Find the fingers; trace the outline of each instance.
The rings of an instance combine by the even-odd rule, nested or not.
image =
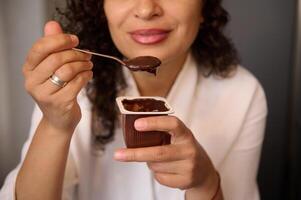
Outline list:
[[[49,56],[38,65],[35,70],[30,73],[31,78],[34,79],[34,84],[39,84],[43,83],[54,73],[60,77],[62,80],[64,77],[59,76],[63,74],[57,74],[57,71],[63,70],[67,70],[70,71],[74,69],[70,65],[71,62],[83,62],[90,61],[91,57],[91,55],[79,52],[72,50],[65,50],[65,51],[54,53]],[[64,69],[60,68],[65,65]],[[85,70],[86,68],[82,69]],[[65,67],[68,66],[67,68]]]
[[[59,77],[60,79],[61,80],[68,83],[69,82],[74,78],[76,77],[76,75],[80,73],[85,71],[92,70],[93,64],[91,61],[78,61],[80,62],[76,62],[68,63],[64,65],[55,72],[55,75]],[[62,88],[54,84],[49,79],[42,85],[45,90],[49,91],[50,94],[52,94],[56,92]]]
[[[87,71],[92,69],[93,65],[94,64],[90,61],[78,61],[76,62],[68,63],[64,65],[55,72],[56,75],[62,80],[68,82],[73,78],[79,73],[83,71]]]
[[[186,174],[191,172],[192,171],[193,171],[195,166],[190,161],[186,160],[178,160],[180,161],[176,161],[166,162],[167,161],[161,162],[147,162],[147,167],[148,165],[149,169],[155,173],[160,173],[179,174]]]
[[[59,23],[55,21],[51,21],[47,22],[44,28],[44,35],[47,36],[58,34],[63,33],[63,31]]]
[[[28,72],[26,71],[31,71],[36,68],[38,64],[44,60],[47,56],[55,52],[57,52],[65,50],[70,49],[77,46],[79,42],[77,36],[73,35],[65,34],[61,33],[61,34],[52,35],[45,37],[41,38],[40,40],[35,43],[29,52],[25,63],[23,69],[24,73]]]
[[[177,174],[159,173],[154,173],[154,176],[157,181],[161,184],[172,188],[176,188],[183,189],[183,190],[189,188],[191,184],[190,178],[182,175]]]
[[[88,71],[84,71],[79,73],[69,82],[67,84],[64,88],[59,88],[61,87],[57,86],[50,82],[48,87],[52,87],[57,89],[58,90],[56,93],[52,94],[49,93],[49,88],[48,88],[43,85],[37,86],[39,87],[31,88],[27,89],[27,90],[31,95],[37,102],[37,103],[41,102],[42,104],[46,104],[50,103],[54,100],[58,100],[59,99],[63,101],[64,102],[69,102],[75,100],[80,90],[87,84],[89,80],[91,80],[93,76],[93,72],[90,70]]]
[[[134,124],[136,130],[141,131],[155,131],[153,130],[159,131],[163,131],[167,132],[176,138],[184,137],[190,132],[183,123],[177,118],[173,116],[157,116],[155,117],[149,117],[137,119]]]
[[[195,152],[191,151],[191,148],[186,148],[186,146],[184,145],[162,145],[164,146],[148,147],[144,148],[122,149],[119,150],[115,152],[114,158],[119,161],[130,162],[151,162],[170,161],[175,161],[184,159],[189,158],[192,156],[194,156]]]
[[[77,74],[75,78],[73,78],[70,82],[69,81],[65,87],[59,90],[54,94],[55,98],[64,98],[68,101],[76,98],[78,94],[81,90],[93,77],[93,73],[90,69],[89,71],[85,71],[78,74]]]
[[[67,50],[62,52],[53,54],[43,61],[36,70],[30,72],[25,74],[25,87],[27,91],[31,94],[36,90],[46,92],[49,94],[51,94],[61,88],[55,85],[49,81],[49,77],[55,72],[58,71],[59,73],[58,77],[64,81],[69,81],[73,78],[79,73],[83,71],[90,70],[91,64],[89,60],[92,56],[71,50]],[[57,70],[57,69],[61,67],[61,70]],[[38,89],[41,88],[43,89]]]

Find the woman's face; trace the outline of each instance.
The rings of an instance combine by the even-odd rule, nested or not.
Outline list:
[[[165,63],[180,57],[188,52],[198,32],[200,25],[203,21],[201,13],[202,4],[202,0],[177,0],[173,1],[169,0],[104,0],[104,8],[112,38],[116,46],[123,55],[128,58],[145,55],[150,55],[158,57]]]

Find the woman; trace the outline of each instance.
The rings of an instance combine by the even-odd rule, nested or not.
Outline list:
[[[26,89],[32,96],[38,105],[33,115],[31,132],[28,142],[24,145],[22,162],[8,177],[0,195],[1,199],[14,199],[14,192],[18,199],[106,199],[118,200],[123,199],[137,200],[142,199],[229,199],[234,200],[248,199],[252,200],[259,199],[256,178],[267,112],[264,93],[258,81],[245,69],[237,65],[237,57],[232,45],[222,32],[228,18],[226,11],[222,8],[220,0],[187,0],[167,1],[143,0],[106,0],[102,1],[90,0],[82,1],[70,0],[65,11],[60,13],[65,17],[63,21],[67,31],[77,35],[64,34],[59,24],[53,21],[45,24],[45,36],[35,43],[29,53],[23,68]],[[122,133],[114,101],[120,95],[164,96],[175,110],[174,116],[153,117],[136,120],[135,125],[136,130],[165,130],[172,136],[171,145],[132,149],[123,148]],[[79,45],[83,48],[123,58],[131,58],[143,55],[157,56],[162,62],[157,77],[144,72],[131,72],[105,59],[93,58],[94,68],[91,60],[91,56],[71,50]],[[53,73],[58,80],[51,80]],[[86,90],[81,90],[88,84]]]

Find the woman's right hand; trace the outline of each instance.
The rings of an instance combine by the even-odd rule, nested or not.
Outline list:
[[[37,41],[33,46],[29,52],[23,68],[23,73],[25,77],[25,87],[27,91],[34,99],[39,106],[43,114],[43,120],[56,129],[72,132],[77,125],[81,117],[81,112],[77,100],[77,96],[80,91],[93,76],[92,70],[93,64],[91,61],[91,55],[86,54],[72,50],[72,48],[77,46],[79,42],[77,37],[73,35],[63,33],[60,25],[56,22],[52,21],[45,24],[45,36]],[[54,74],[62,80],[68,83],[62,88],[56,85],[49,80],[49,77]]]

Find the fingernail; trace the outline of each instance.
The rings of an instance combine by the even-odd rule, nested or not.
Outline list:
[[[145,120],[139,120],[139,119],[135,121],[134,125],[137,130],[142,130],[146,128],[147,126],[147,124]]]
[[[116,151],[114,154],[114,159],[119,160],[124,160],[125,159],[125,155],[124,152],[120,151]]]
[[[77,44],[79,41],[78,37],[75,35],[70,35],[70,37],[73,43]]]

